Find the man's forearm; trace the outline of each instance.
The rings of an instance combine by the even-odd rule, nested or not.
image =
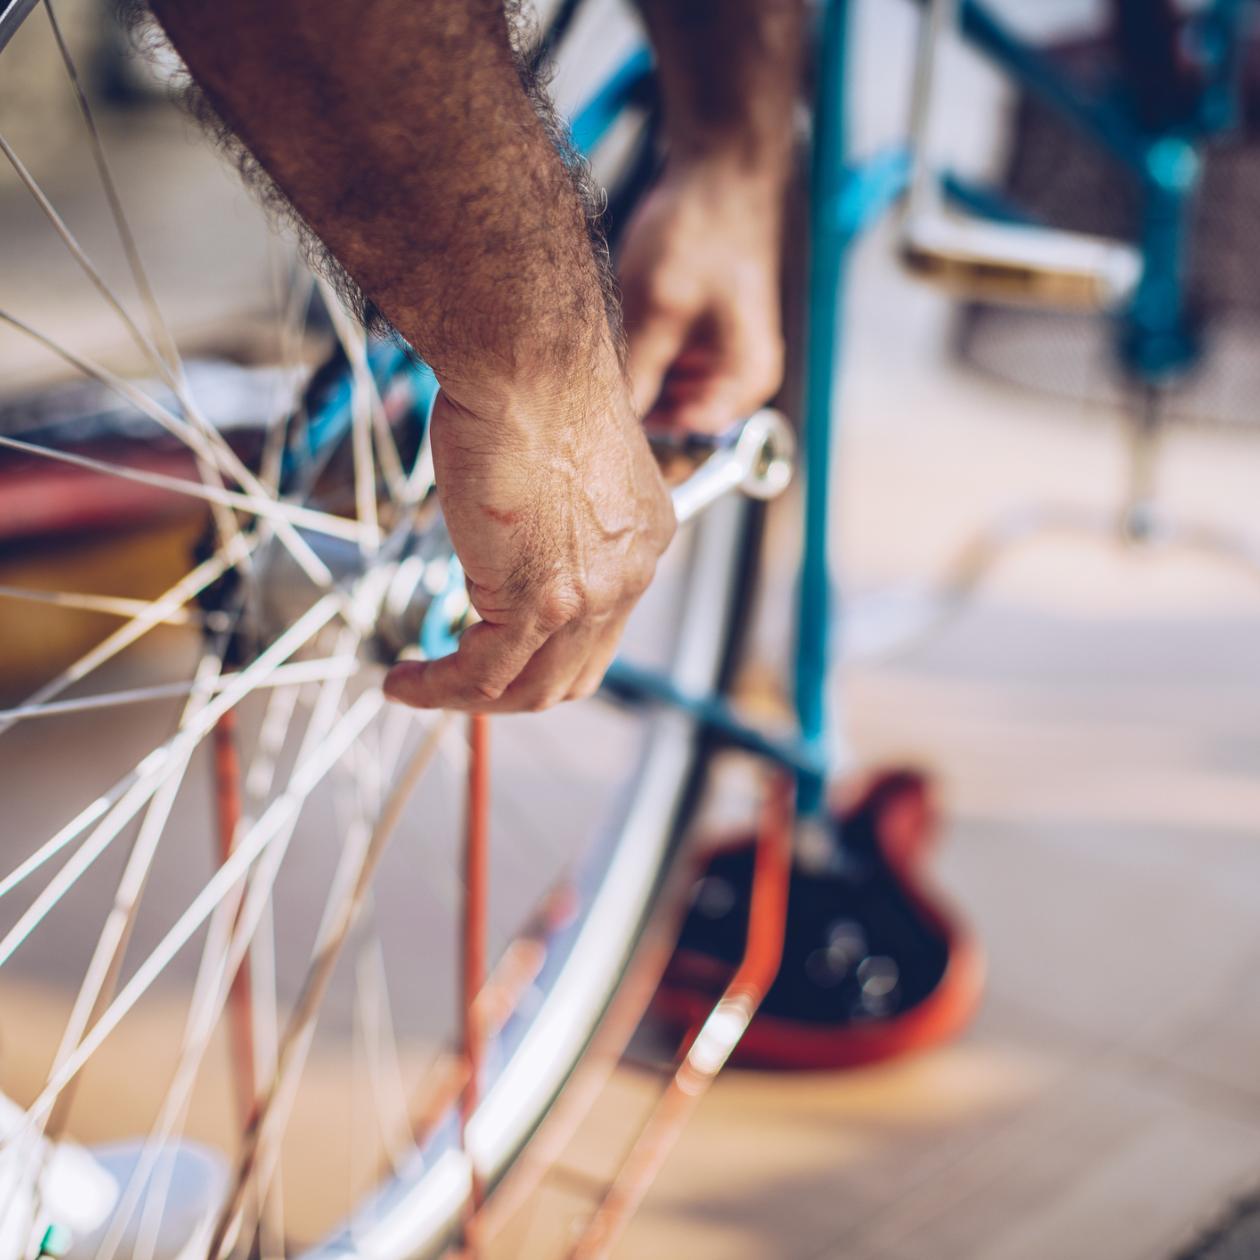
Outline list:
[[[734,160],[769,175],[785,172],[790,162],[794,112],[798,98],[805,0],[637,0],[648,26],[657,57],[664,101],[666,129],[672,152],[686,159],[716,157]]]
[[[494,403],[533,379],[545,395],[611,345],[599,262],[590,244],[586,214],[571,177],[521,84],[501,0],[381,0],[355,5],[336,0],[218,0],[152,0],[153,9],[209,101],[359,287],[433,367],[450,392]]]

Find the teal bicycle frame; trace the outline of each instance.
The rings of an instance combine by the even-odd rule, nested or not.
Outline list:
[[[849,151],[846,128],[849,0],[826,0],[820,5],[815,42],[813,134],[810,167],[810,248],[802,445],[804,542],[797,592],[794,671],[795,731],[783,735],[750,726],[738,718],[722,696],[685,695],[667,678],[619,659],[608,673],[607,685],[618,694],[676,706],[705,728],[716,742],[755,753],[795,772],[799,815],[821,814],[834,762],[838,724],[831,710],[829,682],[841,610],[832,565],[832,483],[838,428],[835,394],[840,366],[846,267],[851,249],[871,226],[894,206],[908,187],[911,157],[901,148],[854,161]],[[1142,385],[1160,385],[1191,367],[1200,343],[1186,300],[1186,249],[1190,213],[1199,184],[1202,144],[1237,124],[1243,0],[1215,0],[1197,16],[1192,31],[1204,85],[1192,112],[1167,130],[1151,134],[1139,124],[1132,104],[1117,94],[1091,94],[1048,57],[1005,27],[981,0],[962,0],[961,31],[966,40],[1017,85],[1036,95],[1076,126],[1085,140],[1102,148],[1140,186],[1142,276],[1130,304],[1115,319],[1116,356],[1130,377]],[[629,58],[572,121],[573,139],[583,153],[593,149],[625,107],[640,98],[651,71],[651,56],[642,49]],[[1010,222],[1034,222],[1000,196],[947,174],[942,178],[946,194],[973,213]]]

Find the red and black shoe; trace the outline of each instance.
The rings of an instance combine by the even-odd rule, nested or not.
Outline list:
[[[938,1045],[960,1034],[976,1012],[983,987],[983,958],[975,937],[931,887],[924,868],[939,831],[930,780],[915,770],[895,770],[874,775],[855,802],[834,812],[839,830],[836,861],[821,871],[796,862],[791,875],[782,967],[731,1061],[741,1066],[789,1069],[834,1069],[869,1064]],[[656,1016],[681,1032],[695,1028],[713,1007],[743,954],[754,853],[752,841],[743,840],[706,853],[700,866],[680,938],[652,1005]]]

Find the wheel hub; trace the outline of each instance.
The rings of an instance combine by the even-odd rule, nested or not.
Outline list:
[[[332,575],[334,586],[347,596],[349,621],[361,635],[360,655],[376,663],[391,664],[403,654],[436,657],[454,651],[459,635],[472,616],[462,570],[441,517],[435,511],[429,521],[396,529],[373,554],[348,540],[305,530],[298,531]],[[271,642],[309,609],[324,592],[312,582],[283,543],[273,537],[256,554],[252,571],[214,594],[215,608],[243,609],[237,637],[247,648]]]

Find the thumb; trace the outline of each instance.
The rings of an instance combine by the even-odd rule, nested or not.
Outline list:
[[[650,316],[640,323],[627,329],[627,367],[630,378],[632,399],[637,413],[641,418],[649,412],[660,397],[667,373],[682,348],[686,333],[685,325],[670,316]]]

